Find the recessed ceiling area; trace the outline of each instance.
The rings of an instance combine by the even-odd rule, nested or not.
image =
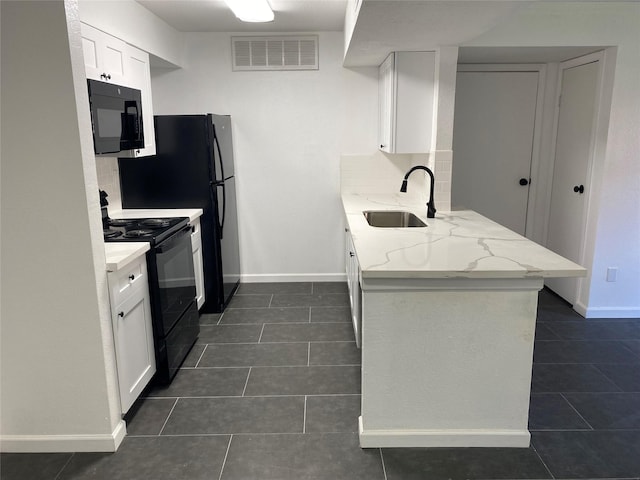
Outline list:
[[[163,20],[178,31],[185,32],[303,32],[326,31],[343,31],[346,6],[347,0],[268,0],[275,15],[274,21],[266,23],[245,23],[236,18],[223,0],[137,0],[138,3]]]
[[[458,54],[458,64],[490,64],[539,63],[562,62],[601,50],[605,47],[590,46],[578,47],[562,47],[460,47]]]

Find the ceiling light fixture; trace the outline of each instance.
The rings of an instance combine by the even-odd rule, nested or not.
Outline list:
[[[268,0],[225,0],[228,7],[232,10],[236,17],[245,22],[270,22],[274,20],[274,14],[270,7]]]

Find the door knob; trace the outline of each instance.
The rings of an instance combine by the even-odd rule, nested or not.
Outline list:
[[[521,178],[520,177],[519,183],[521,186],[525,186],[529,184],[530,180],[531,179]]]
[[[573,191],[577,193],[583,194],[584,192],[584,186],[582,185],[578,185],[580,186],[574,186]]]

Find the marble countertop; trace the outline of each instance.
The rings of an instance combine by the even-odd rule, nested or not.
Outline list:
[[[342,201],[349,229],[353,239],[363,278],[514,278],[537,277],[574,277],[586,275],[586,269],[574,263],[471,210],[436,213],[436,219],[426,219],[426,206],[402,194],[342,194]],[[382,228],[370,226],[363,215],[364,210],[402,210],[412,212],[429,226],[420,228]]]
[[[113,272],[119,270],[150,250],[150,244],[147,242],[105,242],[106,270],[109,272]]]
[[[106,271],[112,272],[122,268],[149,250],[150,246],[148,242],[105,242]],[[153,218],[176,217],[188,217],[190,222],[195,220],[202,215],[203,210],[199,208],[190,208],[186,209],[128,209],[109,211],[109,216],[114,219],[127,218]]]
[[[193,221],[200,217],[204,212],[201,208],[184,208],[180,209],[126,209],[109,211],[109,216],[114,219],[143,218],[155,218],[178,217],[188,217],[189,221]]]

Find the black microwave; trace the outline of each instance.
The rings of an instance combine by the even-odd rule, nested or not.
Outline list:
[[[136,89],[94,80],[87,80],[88,84],[89,98],[94,144],[94,150],[96,154],[110,154],[128,150],[143,148],[144,144],[143,124],[141,98],[141,91]]]

